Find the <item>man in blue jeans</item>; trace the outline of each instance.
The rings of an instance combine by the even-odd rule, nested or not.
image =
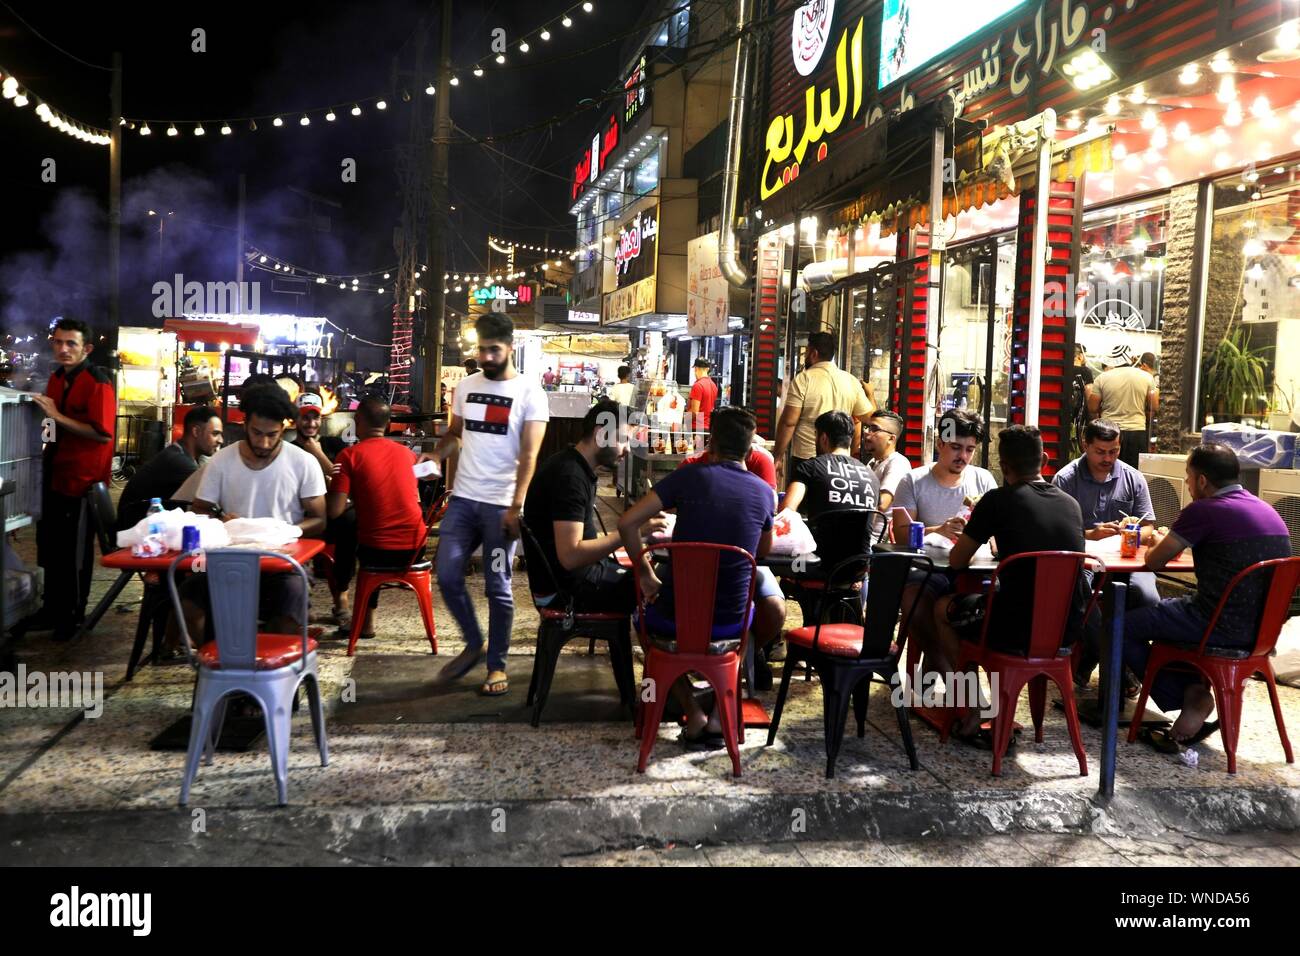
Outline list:
[[[466,587],[465,572],[467,560],[481,545],[484,549],[484,579],[489,608],[487,659],[488,675],[479,692],[490,697],[504,695],[509,689],[506,669],[513,617],[511,574],[515,544],[520,534],[520,516],[549,418],[548,398],[536,381],[518,374],[513,362],[513,323],[504,315],[491,313],[476,320],[479,371],[464,378],[456,388],[449,429],[431,455],[444,460],[458,440],[461,446],[451,500],[440,527],[436,574],[444,602],[465,636],[466,648],[442,669],[439,680],[455,680],[467,674],[483,657],[483,637]]]

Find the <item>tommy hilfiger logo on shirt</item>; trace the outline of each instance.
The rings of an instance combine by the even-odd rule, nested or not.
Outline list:
[[[466,396],[465,403],[466,407],[465,426],[468,431],[502,435],[508,434],[509,421],[514,399],[508,396],[480,393],[471,393]],[[470,409],[475,406],[483,406],[481,413],[477,407]]]

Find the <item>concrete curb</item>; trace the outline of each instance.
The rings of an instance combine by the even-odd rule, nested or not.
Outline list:
[[[911,794],[820,794],[738,797],[614,798],[392,805],[381,807],[206,808],[197,834],[195,810],[104,811],[50,814],[0,814],[0,863],[11,865],[313,865],[358,864],[557,863],[562,857],[672,843],[717,846],[809,841],[900,840],[972,837],[1011,833],[1060,833],[1156,836],[1169,831],[1214,835],[1249,830],[1300,830],[1300,788],[1167,789],[1125,790],[1107,806],[1092,798],[1066,792],[977,791]]]

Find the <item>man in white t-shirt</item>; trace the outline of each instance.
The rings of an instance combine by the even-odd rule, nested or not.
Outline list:
[[[891,506],[899,485],[912,469],[910,461],[895,449],[905,427],[904,420],[894,412],[877,409],[863,428],[862,445],[865,451],[864,460],[879,480],[879,499],[877,508],[886,512]]]
[[[271,384],[249,388],[241,397],[240,408],[245,416],[245,439],[222,449],[206,465],[190,510],[228,520],[236,518],[274,518],[301,527],[303,537],[321,537],[325,530],[325,480],[320,466],[311,455],[282,440],[288,420],[296,418],[296,410],[281,387]],[[268,633],[300,633],[303,592],[302,582],[296,573],[262,575],[260,583],[259,619],[265,622]],[[202,632],[208,597],[205,575],[195,575],[185,582],[186,619],[192,633]]]
[[[965,505],[966,500],[974,501],[998,485],[990,471],[970,464],[983,436],[984,422],[978,414],[952,408],[939,417],[936,446],[937,462],[909,471],[899,484],[892,503],[894,509],[905,508],[911,520],[923,522],[926,534],[939,534],[955,542],[961,535],[973,505]],[[913,570],[911,582],[904,591],[903,617],[908,620],[909,608],[916,602],[915,611],[911,612],[909,640],[917,641],[927,656],[927,664],[939,643],[934,614],[936,600],[952,589],[952,578],[937,572],[929,577],[923,589],[919,583],[925,579],[924,572]],[[907,542],[907,530],[895,521],[895,542]]]
[[[489,607],[487,679],[480,691],[486,696],[499,696],[509,691],[506,668],[513,618],[511,577],[514,548],[520,534],[520,515],[549,418],[549,398],[533,379],[520,375],[513,364],[513,324],[506,316],[492,312],[476,320],[480,371],[463,379],[457,387],[448,431],[430,456],[437,460],[445,459],[457,441],[461,443],[451,500],[440,526],[436,574],[443,599],[465,636],[466,649],[442,669],[441,680],[463,677],[483,656],[483,637],[465,584],[467,558],[483,545],[485,589]]]
[[[618,384],[610,387],[608,391],[608,397],[622,405],[631,406],[635,400],[636,392],[636,385],[630,382],[631,370],[629,366],[624,365],[617,368]]]

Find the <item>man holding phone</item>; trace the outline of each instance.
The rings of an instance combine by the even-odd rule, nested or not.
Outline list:
[[[1140,472],[1122,460],[1122,431],[1116,423],[1101,419],[1088,422],[1083,431],[1084,455],[1062,467],[1052,482],[1076,500],[1082,513],[1084,535],[1087,540],[1100,540],[1120,534],[1127,519],[1136,517],[1143,526],[1154,526],[1155,517],[1148,485]],[[1085,684],[1099,659],[1102,621],[1100,611],[1095,609],[1085,626],[1085,645],[1075,678]],[[1126,606],[1131,609],[1153,606],[1160,601],[1154,572],[1141,572],[1130,575]]]

